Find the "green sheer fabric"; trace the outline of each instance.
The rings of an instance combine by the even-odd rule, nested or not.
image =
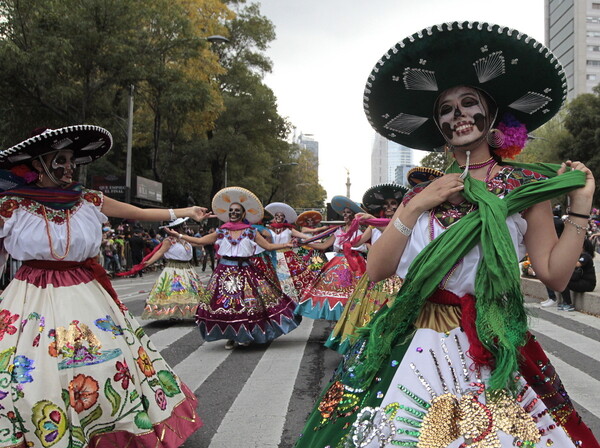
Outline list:
[[[585,185],[585,174],[580,171],[571,171],[558,176],[556,172],[561,166],[552,164],[528,164],[506,163],[542,174],[549,178],[517,187],[501,199],[487,190],[485,183],[467,175],[463,195],[469,201],[477,205],[477,209],[465,216],[432,241],[415,259],[409,268],[402,287],[392,306],[379,313],[363,331],[368,338],[365,361],[357,370],[357,376],[362,379],[363,384],[368,384],[389,354],[398,337],[407,333],[419,314],[423,305],[436,289],[448,271],[478,243],[481,243],[482,255],[476,275],[475,290],[477,315],[476,324],[479,339],[494,357],[494,366],[488,387],[493,390],[514,388],[513,374],[517,369],[519,347],[525,344],[527,321],[520,285],[518,261],[506,222],[508,216],[522,211],[538,203],[566,193]],[[455,161],[446,172],[451,173],[461,172]]]

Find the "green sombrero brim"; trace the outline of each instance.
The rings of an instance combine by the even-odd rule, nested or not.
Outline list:
[[[504,113],[510,113],[531,131],[542,125],[558,112],[566,98],[567,88],[566,76],[559,62],[549,49],[531,37],[509,28],[481,22],[454,22],[434,26],[414,34],[397,43],[378,61],[368,79],[364,95],[364,107],[368,120],[377,132],[388,139],[412,148],[431,151],[440,149],[445,142],[433,119],[434,105],[440,93],[450,88],[460,86],[471,86],[487,92],[498,105],[498,117],[502,117]]]
[[[362,203],[364,208],[370,212],[379,210],[383,206],[385,199],[396,199],[399,203],[408,190],[408,188],[402,185],[391,183],[381,184],[370,187],[363,195]]]
[[[52,129],[27,139],[7,149],[0,152],[0,168],[5,169],[27,162],[39,156],[59,150],[73,150],[73,161],[80,165],[89,163],[105,155],[112,148],[112,136],[110,132],[98,126],[90,125],[75,125],[56,129]]]
[[[355,213],[360,213],[364,211],[357,203],[348,198],[344,196],[334,196],[331,201],[331,205],[334,210],[340,215],[342,215],[344,208],[348,208]]]

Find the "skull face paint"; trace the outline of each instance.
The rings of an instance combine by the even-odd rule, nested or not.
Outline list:
[[[284,223],[285,219],[285,214],[281,212],[278,212],[274,214],[274,221],[277,223]]]
[[[73,176],[76,165],[73,160],[73,151],[69,150],[61,150],[44,155],[39,158],[45,173],[51,181],[58,185],[65,185],[73,182]]]
[[[355,214],[356,213],[347,207],[343,209],[342,214],[343,220],[347,223],[351,222],[354,218]]]
[[[489,125],[487,117],[488,113],[486,105],[478,91],[472,88],[463,86],[446,90],[440,95],[436,111],[435,117],[442,132],[446,140],[455,147],[465,146],[478,141],[484,137]]]
[[[389,199],[385,199],[382,207],[384,212],[384,216],[387,218],[391,218],[393,216],[399,205],[399,203],[397,199],[393,198],[387,198]]]
[[[242,205],[241,205],[237,203],[232,203],[230,206],[228,211],[229,221],[234,223],[236,222],[240,222],[243,218],[245,215],[245,211]]]

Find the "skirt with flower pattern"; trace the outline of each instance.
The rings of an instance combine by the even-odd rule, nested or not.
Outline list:
[[[288,249],[276,250],[276,272],[283,292],[292,298],[297,303],[304,290],[311,286],[314,282],[319,272],[310,269],[306,260],[294,250]]]
[[[144,311],[141,319],[181,319],[194,318],[201,296],[208,294],[202,284],[198,275],[190,262],[167,260],[166,266],[155,283],[148,297]]]
[[[0,297],[0,447],[5,448],[55,448],[137,446],[178,447],[202,424],[196,412],[197,399],[169,367],[143,330],[128,311],[123,311],[87,270],[80,268],[60,272],[23,266]]]
[[[296,309],[296,313],[300,315],[315,319],[338,320],[342,313],[345,305],[355,288],[361,276],[353,272],[346,258],[343,254],[338,253],[326,264],[323,267],[312,286],[306,289],[303,293]]]
[[[301,318],[293,314],[296,304],[265,276],[263,272],[257,268],[252,260],[248,259],[233,260],[221,258],[207,286],[210,297],[201,301],[197,309],[196,320],[203,338],[208,341],[223,339],[233,340],[240,343],[266,343],[293,330],[299,325]]]

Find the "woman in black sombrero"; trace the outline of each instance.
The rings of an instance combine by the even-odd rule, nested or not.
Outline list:
[[[541,280],[556,289],[567,284],[585,234],[594,188],[594,176],[583,163],[570,161],[554,166],[538,164],[523,166],[502,159],[514,156],[524,145],[528,133],[543,124],[558,111],[566,96],[566,80],[562,67],[550,51],[538,42],[514,30],[485,23],[455,22],[428,28],[399,42],[380,59],[368,80],[365,92],[365,112],[374,129],[387,138],[416,149],[432,150],[447,145],[456,159],[441,178],[418,186],[408,193],[368,258],[367,273],[375,282],[395,273],[405,280],[392,306],[381,310],[372,320],[361,339],[348,354],[309,419],[297,447],[322,448],[326,446],[389,448],[396,446],[441,447],[548,447],[599,446],[593,435],[579,417],[550,361],[528,330],[527,317],[520,288],[518,261],[526,249]],[[549,198],[566,193],[570,199],[570,212],[561,238],[555,235]]]
[[[402,279],[395,275],[376,283],[370,281],[368,275],[363,275],[358,282],[341,315],[325,344],[326,346],[343,354],[356,342],[359,329],[365,326],[379,309],[393,301],[402,284]],[[375,244],[388,224],[390,219],[394,214],[408,188],[399,184],[387,183],[373,186],[363,194],[362,205],[369,213],[360,213],[355,217],[362,222],[372,222],[357,242]]]
[[[107,222],[107,216],[152,221],[186,216],[201,220],[208,216],[205,209],[194,207],[182,209],[142,209],[116,201],[72,181],[75,166],[88,163],[102,156],[111,148],[112,138],[109,132],[97,126],[79,125],[52,130],[48,129],[0,153],[0,175],[3,191],[0,195],[0,237],[7,253],[24,264],[0,297],[0,447],[96,446],[179,446],[202,424],[196,412],[196,397],[170,368],[128,310],[119,300],[103,269],[95,260],[100,248],[102,223]]]

